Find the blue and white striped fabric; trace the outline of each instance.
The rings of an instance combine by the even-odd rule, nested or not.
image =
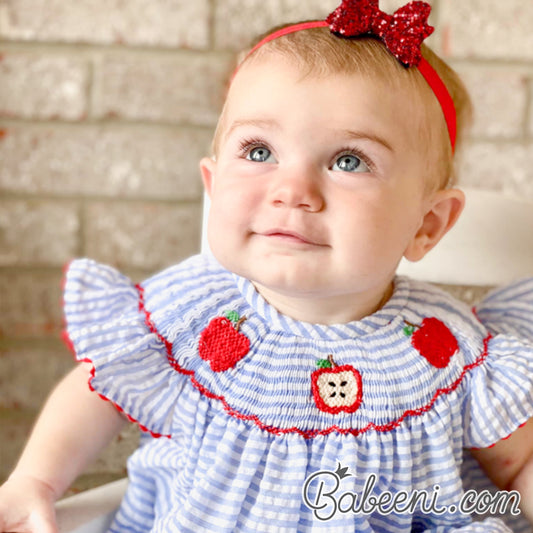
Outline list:
[[[251,282],[225,271],[211,256],[196,256],[147,280],[138,288],[114,269],[85,259],[73,262],[66,273],[65,300],[67,330],[79,360],[90,360],[96,368],[90,385],[139,424],[147,434],[137,452],[129,460],[130,487],[110,532],[344,532],[463,531],[497,532],[510,531],[494,517],[477,524],[449,507],[458,505],[463,493],[460,471],[463,447],[484,447],[504,438],[533,415],[533,344],[493,328],[491,336],[467,307],[435,288],[400,277],[395,280],[394,295],[380,311],[358,322],[329,326],[302,323],[280,314],[257,293]],[[317,486],[310,486],[306,504],[303,494],[307,476],[319,471],[335,473],[340,463],[351,474],[341,479],[336,497],[362,494],[369,479],[377,475],[372,494],[438,490],[438,504],[445,512],[377,513],[336,512],[327,520],[319,520],[308,502],[318,501]],[[331,355],[338,366],[350,365],[358,371],[363,385],[360,407],[335,413],[319,408],[310,385],[317,361]],[[199,338],[210,322],[230,310],[245,318],[238,331],[249,339],[249,351],[229,369],[215,372],[199,354]],[[404,326],[433,317],[444,323],[456,339],[459,347],[445,368],[436,368],[414,348]],[[490,313],[489,302],[477,314]]]
[[[506,287],[493,291],[477,306],[476,311],[479,318],[488,329],[495,334],[502,333],[522,338],[533,339],[533,278],[527,278],[516,282]]]

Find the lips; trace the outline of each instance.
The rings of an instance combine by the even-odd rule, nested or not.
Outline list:
[[[298,232],[281,228],[274,228],[263,232],[259,232],[260,235],[274,239],[279,239],[280,241],[284,241],[309,245],[320,246],[325,246],[313,238]]]

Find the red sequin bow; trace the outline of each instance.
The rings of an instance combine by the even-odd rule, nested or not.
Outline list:
[[[389,51],[405,66],[418,66],[422,57],[420,49],[421,44],[435,29],[426,23],[432,7],[424,1],[413,1],[400,8],[392,15],[385,13],[379,9],[379,0],[342,0],[341,5],[327,17],[326,21],[329,25],[331,31],[345,37],[361,36],[366,34],[375,36],[381,39]]]

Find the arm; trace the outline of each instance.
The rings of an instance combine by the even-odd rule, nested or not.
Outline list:
[[[15,469],[6,483],[0,489],[0,531],[52,533],[56,531],[53,504],[64,492],[76,477],[120,431],[125,423],[125,419],[110,403],[103,400],[88,388],[89,368],[86,364],[80,364],[64,378],[51,394],[33,430],[29,440]]]
[[[522,427],[518,429],[507,439],[500,441],[490,448],[471,450],[472,454],[478,461],[493,483],[502,490],[517,490],[521,496],[520,508],[525,517],[533,524],[533,418]]]
[[[533,525],[533,455],[532,455],[511,483],[510,488],[513,490],[517,490],[521,495],[521,503],[520,508],[527,520]]]

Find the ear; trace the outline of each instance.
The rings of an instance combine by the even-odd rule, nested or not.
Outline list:
[[[211,197],[214,185],[214,181],[216,168],[216,161],[211,158],[205,157],[201,159],[200,164],[199,163],[203,183],[206,191],[209,197]]]
[[[421,224],[416,234],[408,245],[404,253],[404,257],[408,260],[413,262],[421,260],[441,239],[453,226],[458,219],[464,207],[465,201],[465,197],[463,192],[457,189],[447,189],[435,192],[429,200],[428,207]]]

